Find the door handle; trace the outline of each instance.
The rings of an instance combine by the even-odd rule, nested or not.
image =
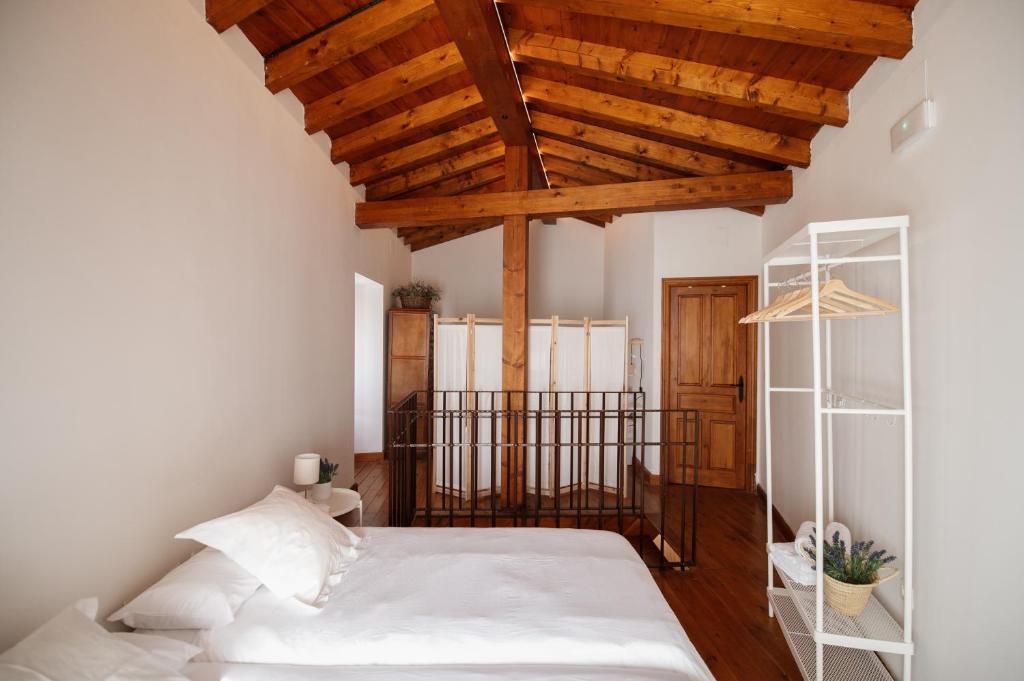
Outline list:
[[[733,387],[737,388],[738,397],[738,401],[742,403],[745,397],[745,384],[744,377],[740,375],[738,382],[734,384],[728,384]]]

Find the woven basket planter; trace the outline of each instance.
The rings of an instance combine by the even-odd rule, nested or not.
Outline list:
[[[402,308],[409,309],[431,309],[431,300],[427,297],[400,297]]]
[[[841,582],[827,575],[824,576],[825,583],[824,596],[825,600],[831,608],[844,615],[856,617],[862,613],[870,600],[874,587],[898,575],[898,570],[893,569],[891,573],[871,584],[860,585]]]

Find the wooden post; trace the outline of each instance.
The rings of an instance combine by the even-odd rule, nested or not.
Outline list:
[[[527,390],[528,317],[528,259],[529,223],[527,214],[505,215],[503,222],[503,264],[502,279],[503,285],[502,387],[508,397],[506,409],[522,411],[527,406],[523,391]],[[506,506],[521,506],[525,501],[525,487],[522,482],[526,449],[518,446],[503,448],[502,469],[502,500]],[[527,189],[529,168],[528,148],[524,146],[508,146],[506,150],[506,191],[521,191]],[[515,445],[525,442],[525,420],[505,419],[505,442]]]

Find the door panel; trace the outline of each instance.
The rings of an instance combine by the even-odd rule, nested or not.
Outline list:
[[[751,385],[755,368],[751,366],[750,327],[738,325],[739,319],[751,311],[750,306],[755,302],[746,281],[729,278],[717,283],[713,280],[672,280],[665,283],[663,309],[668,318],[662,320],[667,348],[663,348],[663,404],[683,408],[697,409],[700,413],[701,444],[698,480],[705,485],[741,489],[748,487],[748,437],[754,437],[747,403],[740,401],[737,385],[742,377],[746,385]],[[682,452],[677,449],[668,453],[670,481],[677,483],[692,479],[692,451],[689,470],[684,470]],[[669,419],[670,436],[674,441],[682,438],[680,419]],[[744,399],[752,398],[748,389]]]

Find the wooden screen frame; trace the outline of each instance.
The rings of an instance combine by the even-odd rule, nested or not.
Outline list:
[[[758,309],[759,275],[737,275],[733,276],[695,277],[676,277],[662,278],[661,295],[661,349],[660,408],[665,409],[668,396],[668,377],[670,365],[671,333],[668,322],[670,318],[669,301],[669,289],[674,286],[715,286],[719,285],[746,286],[749,312]],[[743,491],[754,492],[755,486],[757,443],[759,438],[758,423],[758,344],[759,336],[757,324],[739,325],[747,335],[748,364],[752,369],[746,383],[747,399],[745,413],[748,435],[743,453],[745,469]],[[662,418],[661,429],[662,439],[667,440],[666,433],[667,423]],[[660,467],[667,481],[666,461]]]

